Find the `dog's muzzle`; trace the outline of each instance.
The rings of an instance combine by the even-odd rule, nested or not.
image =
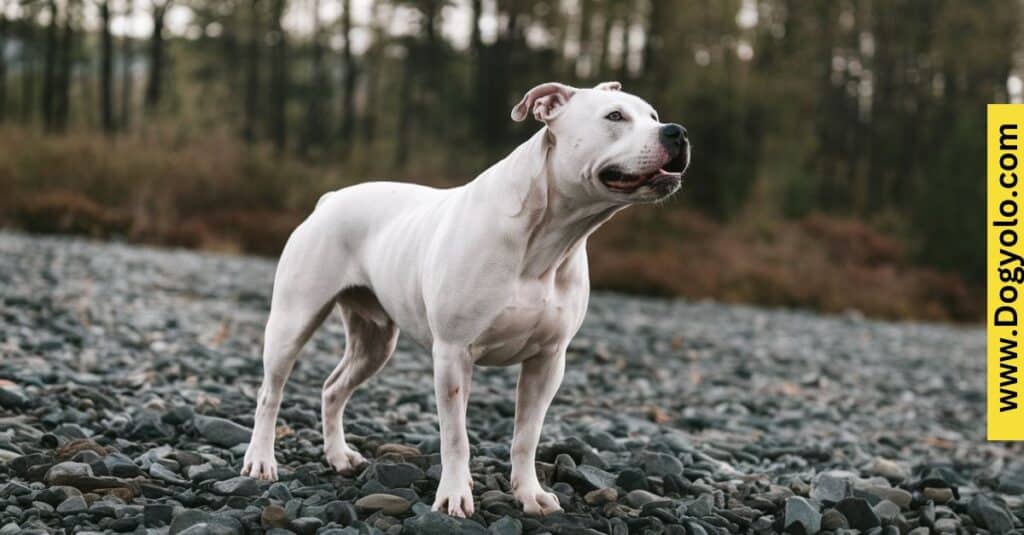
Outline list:
[[[663,126],[659,132],[659,142],[667,153],[669,160],[655,171],[643,174],[632,174],[624,172],[620,167],[612,165],[603,169],[598,174],[599,180],[611,190],[620,193],[631,193],[646,185],[661,194],[666,195],[674,191],[678,187],[689,164],[690,149],[686,129],[682,126],[674,123]]]

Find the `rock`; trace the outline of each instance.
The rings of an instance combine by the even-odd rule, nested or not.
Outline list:
[[[355,502],[355,507],[360,510],[373,512],[379,510],[388,515],[401,515],[408,511],[411,505],[410,502],[400,497],[391,494],[375,493],[361,498]]]
[[[488,533],[487,529],[472,520],[455,518],[439,512],[430,511],[404,520],[402,534],[429,535],[448,535],[453,534],[484,535]]]
[[[647,474],[663,477],[670,474],[679,475],[683,473],[683,464],[679,459],[667,454],[656,452],[647,452],[641,456],[641,461]]]
[[[215,514],[200,510],[191,509],[182,511],[175,515],[168,530],[169,535],[198,535],[202,534],[215,535],[235,535],[243,533],[242,524],[235,518],[225,514]]]
[[[839,477],[826,473],[820,473],[812,481],[809,497],[812,499],[827,505],[832,505],[849,496],[850,489],[848,481]]]
[[[11,410],[21,409],[28,406],[28,399],[20,389],[15,387],[0,387],[0,407]]]
[[[488,530],[491,535],[522,535],[522,525],[520,521],[506,516],[499,519],[491,524]]]
[[[239,476],[223,481],[218,481],[212,485],[212,490],[218,494],[249,497],[256,496],[262,493],[271,483],[248,477]]]
[[[337,500],[329,503],[324,506],[325,517],[328,522],[334,522],[347,526],[359,518],[353,504],[343,501]]]
[[[883,500],[873,507],[873,509],[876,514],[882,521],[891,523],[899,517],[900,513],[900,507],[894,503],[888,500]]]
[[[148,504],[144,506],[143,518],[144,516],[144,525],[151,528],[156,527],[166,526],[170,524],[173,518],[173,514],[174,510],[173,506],[166,504]]]
[[[567,476],[568,482],[587,491],[613,486],[615,482],[615,475],[593,466],[587,465],[581,465],[574,468],[565,468],[564,471]]]
[[[210,443],[226,448],[230,448],[242,444],[246,444],[250,439],[252,432],[250,428],[245,427],[226,419],[215,417],[197,415],[192,419],[196,429],[204,439]]]
[[[868,473],[881,476],[892,482],[900,482],[906,479],[910,476],[910,471],[906,466],[899,462],[879,457],[875,457],[867,467],[866,469]]]
[[[647,491],[638,489],[628,492],[625,498],[626,503],[635,508],[641,508],[648,503],[664,501],[662,497]]]
[[[323,524],[320,519],[312,517],[301,517],[292,521],[289,525],[291,530],[299,535],[315,535]]]
[[[838,511],[834,509],[827,509],[822,513],[821,522],[821,528],[826,531],[837,531],[841,529],[846,529],[850,527],[846,518]]]
[[[835,509],[843,515],[847,520],[851,528],[865,531],[881,526],[880,519],[865,499],[861,498],[845,498],[836,504]]]
[[[967,512],[974,521],[981,527],[986,529],[996,535],[1000,535],[1013,530],[1014,524],[1013,516],[1007,509],[993,500],[983,495],[977,495],[967,504]]]
[[[784,528],[786,532],[801,535],[815,535],[820,531],[822,518],[816,507],[812,506],[806,499],[798,496],[787,498],[784,514]]]
[[[939,488],[927,487],[921,492],[925,499],[931,500],[938,504],[945,504],[953,500],[954,497],[952,489],[946,488]]]
[[[88,505],[83,497],[79,495],[80,496],[73,496],[68,498],[59,504],[56,508],[56,512],[57,512],[63,515],[71,515],[84,512],[88,509]]]
[[[374,466],[374,472],[377,480],[383,485],[388,488],[401,488],[408,487],[418,480],[426,479],[426,475],[424,471],[415,465],[407,463],[389,464],[391,463],[382,463]]]
[[[420,455],[420,450],[413,446],[403,444],[391,443],[384,443],[377,447],[375,454],[376,457],[382,457],[386,455],[396,455],[402,457],[416,457]]]
[[[633,468],[628,468],[621,471],[615,479],[613,484],[627,491],[636,490],[638,489],[643,490],[648,490],[647,476],[642,472]],[[610,485],[603,485],[598,487],[599,488]]]
[[[82,477],[93,477],[93,471],[89,464],[67,461],[55,465],[46,472],[45,481],[51,485],[64,485],[69,483]]]
[[[584,497],[585,503],[592,505],[602,505],[606,503],[618,501],[618,491],[613,487],[607,487],[588,492]]]
[[[179,485],[187,485],[189,482],[179,477],[176,473],[159,463],[154,463],[150,466],[149,473],[153,478]]]
[[[260,515],[260,524],[264,529],[275,528],[286,528],[289,522],[288,515],[284,508],[280,506],[271,504],[263,508]]]

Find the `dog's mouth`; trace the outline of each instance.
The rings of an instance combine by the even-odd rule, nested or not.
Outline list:
[[[643,186],[648,185],[655,187],[663,185],[674,186],[680,182],[688,164],[688,151],[680,151],[680,154],[655,171],[643,174],[633,174],[624,172],[620,167],[613,165],[602,169],[598,174],[598,178],[609,190],[620,193],[632,193]]]

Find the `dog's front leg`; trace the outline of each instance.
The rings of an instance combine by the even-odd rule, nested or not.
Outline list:
[[[472,481],[469,466],[469,445],[466,427],[466,411],[472,374],[472,360],[466,348],[439,343],[434,346],[433,354],[435,389],[440,426],[442,475],[432,510],[446,510],[450,516],[467,517],[474,514],[474,506],[471,488]]]
[[[565,359],[565,347],[548,354],[542,354],[522,362],[517,391],[515,422],[511,454],[512,473],[511,481],[516,499],[522,503],[525,513],[546,515],[562,510],[556,496],[542,488],[536,473],[535,456],[545,415],[564,375]]]

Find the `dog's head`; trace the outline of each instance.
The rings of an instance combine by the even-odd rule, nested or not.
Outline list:
[[[522,121],[530,114],[546,125],[553,144],[550,154],[550,162],[560,186],[593,197],[618,203],[649,202],[665,198],[679,189],[690,158],[690,145],[685,128],[676,123],[662,123],[652,106],[640,98],[622,91],[619,82],[605,82],[591,89],[580,89],[557,83],[545,83],[531,89],[513,109],[511,115],[513,120]]]

